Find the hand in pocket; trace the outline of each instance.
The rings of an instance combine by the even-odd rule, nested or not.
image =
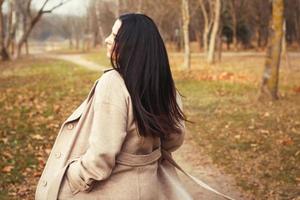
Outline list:
[[[70,168],[73,163],[71,163],[66,172],[66,180],[70,190],[73,195],[78,194],[76,193],[80,192],[80,189],[76,187],[75,183],[74,185],[74,179],[73,181],[71,171],[70,169],[72,168]]]
[[[80,190],[75,188],[72,184],[67,175],[66,180],[67,178],[67,183],[71,192],[73,195],[77,194]]]

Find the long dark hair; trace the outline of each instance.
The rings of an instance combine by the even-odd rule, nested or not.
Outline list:
[[[163,138],[170,133],[181,133],[182,129],[180,126],[181,120],[188,121],[176,101],[176,89],[171,72],[167,52],[164,43],[156,26],[151,18],[143,14],[128,13],[122,15],[117,19],[121,20],[121,26],[115,38],[115,41],[111,55],[111,63],[113,68],[123,77],[124,81],[132,100],[134,116],[137,123],[139,135],[146,136],[152,134]]]

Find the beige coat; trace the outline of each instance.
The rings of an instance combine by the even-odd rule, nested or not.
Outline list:
[[[132,104],[130,96],[123,80],[117,71],[112,69],[105,72],[94,84],[86,99],[83,102],[64,122],[61,127],[42,174],[38,183],[35,195],[35,200],[78,199],[87,200],[91,199],[120,200],[161,200],[170,199],[174,200],[191,199],[188,193],[184,190],[178,177],[175,168],[176,163],[172,165],[172,157],[171,153],[179,148],[183,143],[185,132],[185,125],[183,121],[181,125],[182,129],[182,134],[174,134],[166,140],[162,141],[157,137],[142,137],[138,134],[136,125],[133,120],[133,115]],[[182,108],[181,98],[177,92],[177,100],[180,107]]]

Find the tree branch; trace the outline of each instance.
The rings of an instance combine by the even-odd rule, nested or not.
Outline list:
[[[2,7],[2,5],[4,2],[4,0],[0,0],[0,7]]]
[[[45,7],[49,1],[50,0],[45,0],[44,4],[42,6],[39,11],[39,12],[43,12],[43,11]]]
[[[28,16],[31,18],[32,18],[31,11],[31,6],[32,0],[28,0],[26,9],[27,11]]]
[[[50,13],[54,11],[56,9],[62,6],[68,2],[72,0],[66,0],[64,1],[62,0],[60,3],[52,7],[51,9],[47,10],[42,10],[42,13]],[[48,0],[45,2],[50,1]]]

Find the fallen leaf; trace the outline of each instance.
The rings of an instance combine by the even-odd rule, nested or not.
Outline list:
[[[11,170],[15,167],[11,165],[7,165],[9,166],[5,166],[2,170],[2,172],[7,173],[11,172]]]
[[[30,136],[34,139],[41,140],[45,138],[38,134]]]
[[[294,142],[291,137],[287,136],[286,137],[278,140],[278,143],[282,145],[292,145]]]

